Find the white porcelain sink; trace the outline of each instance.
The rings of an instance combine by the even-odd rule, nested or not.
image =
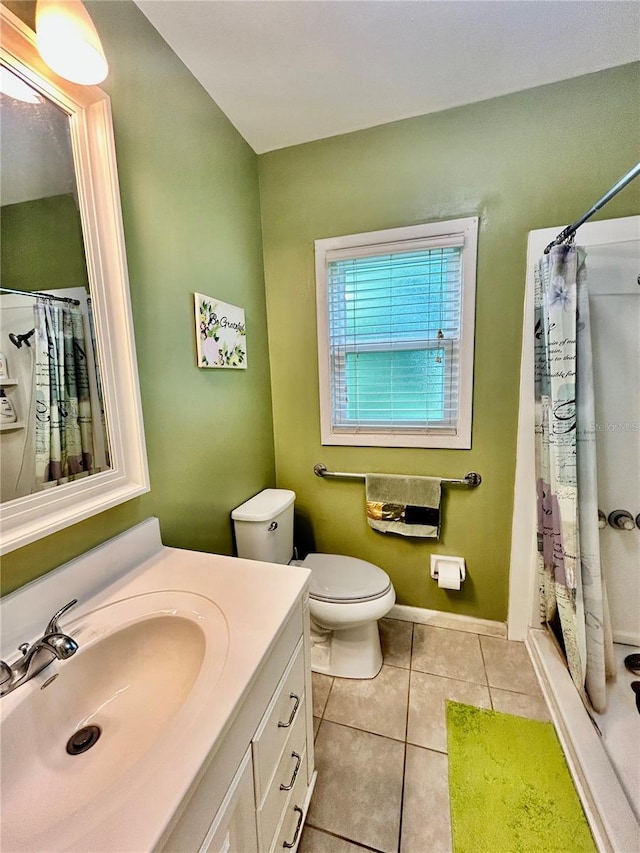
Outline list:
[[[55,662],[33,680],[5,698],[0,736],[2,779],[3,850],[73,848],[74,824],[90,804],[96,815],[117,809],[121,793],[134,778],[144,785],[145,773],[155,767],[164,746],[178,736],[189,738],[189,727],[210,695],[225,666],[230,636],[224,615],[210,599],[189,592],[171,590],[138,595],[108,604],[74,621],[63,620],[63,630],[76,640],[80,649],[70,660]],[[100,736],[89,750],[73,756],[66,751],[69,738],[86,726],[98,726]]]

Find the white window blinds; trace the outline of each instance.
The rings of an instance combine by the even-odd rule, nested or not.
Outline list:
[[[458,363],[461,309],[461,244],[434,248],[403,247],[399,251],[340,258],[344,251],[327,254],[327,276],[331,373],[331,400],[335,428],[351,430],[425,431],[435,429],[455,432],[458,413]]]
[[[429,225],[316,242],[318,287],[319,329],[320,376],[324,443],[373,444],[395,446],[466,446],[457,442],[461,434],[461,419],[470,442],[471,377],[462,382],[462,366],[472,358],[475,267],[475,242],[470,296],[466,293],[469,241],[464,232],[423,234],[434,226]],[[444,443],[425,442],[419,436],[435,436]],[[463,322],[471,307],[471,328]],[[358,238],[375,237],[379,239],[357,242]],[[417,229],[422,232],[416,239],[411,238]]]

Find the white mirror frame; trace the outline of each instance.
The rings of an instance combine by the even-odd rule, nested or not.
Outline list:
[[[139,387],[110,100],[99,87],[75,85],[60,78],[45,65],[36,49],[34,33],[13,14],[0,5],[0,61],[70,116],[70,128],[102,383],[111,465],[110,470],[8,502],[0,508],[0,554],[7,553],[149,491],[149,480]]]

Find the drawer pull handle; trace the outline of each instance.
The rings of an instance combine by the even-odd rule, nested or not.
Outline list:
[[[287,791],[291,790],[293,786],[297,776],[301,763],[301,756],[295,752],[291,752],[291,757],[296,759],[297,761],[294,771],[289,784],[287,785],[280,784],[280,791]]]
[[[280,721],[278,723],[278,727],[286,728],[291,726],[297,711],[299,705],[300,699],[296,694],[290,693],[288,698],[296,700],[287,723]]]
[[[290,843],[285,841],[282,846],[288,849],[293,848],[296,844],[302,823],[303,817],[303,811],[298,805],[294,806],[294,811],[299,813],[298,820],[296,828],[293,839]]]

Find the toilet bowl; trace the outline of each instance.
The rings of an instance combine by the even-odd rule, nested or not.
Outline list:
[[[312,571],[310,590],[310,613],[312,621],[312,643],[311,658],[313,671],[348,678],[372,678],[381,670],[382,658],[378,627],[378,620],[387,614],[395,602],[395,592],[387,573],[373,564],[356,558],[340,555],[311,553],[300,564]]]
[[[380,671],[382,660],[378,622],[395,603],[395,592],[387,574],[376,565],[353,557],[331,554],[310,553],[303,561],[291,559],[293,555],[293,506],[296,493],[283,489],[266,489],[232,511],[238,557],[265,561],[300,565],[311,570],[310,597],[311,635],[311,667],[313,671],[334,676],[358,679],[372,678]]]

